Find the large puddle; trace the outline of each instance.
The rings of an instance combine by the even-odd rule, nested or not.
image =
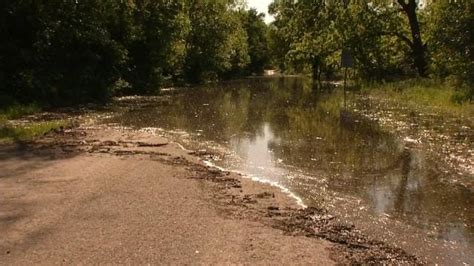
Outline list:
[[[474,174],[464,167],[457,167],[442,157],[450,154],[432,152],[437,145],[420,145],[424,135],[419,134],[416,141],[380,123],[384,118],[379,105],[377,110],[361,110],[361,104],[354,105],[346,110],[342,108],[343,97],[339,90],[323,93],[312,90],[310,83],[300,78],[258,78],[165,92],[163,97],[139,98],[124,98],[117,102],[117,114],[106,122],[139,128],[161,128],[163,133],[191,149],[206,149],[219,154],[208,158],[216,165],[241,172],[250,176],[283,186],[301,198],[305,204],[323,206],[375,237],[405,248],[432,261],[441,263],[474,264],[474,190],[449,180],[465,180],[472,182]],[[473,162],[473,129],[458,123],[445,123],[451,128],[447,135],[455,135],[461,131],[467,138],[450,138],[455,155],[465,162]],[[424,125],[418,130],[426,130],[426,121],[420,116],[409,123]],[[396,120],[401,113],[391,110],[391,119]]]

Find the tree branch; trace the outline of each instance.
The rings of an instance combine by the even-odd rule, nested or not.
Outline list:
[[[408,8],[408,4],[404,1],[406,0],[397,0],[397,2],[401,5],[404,10],[406,10]]]
[[[406,43],[407,43],[410,48],[413,46],[413,42],[407,37],[400,33],[396,32],[381,32],[381,35],[392,36],[398,37],[398,38]]]

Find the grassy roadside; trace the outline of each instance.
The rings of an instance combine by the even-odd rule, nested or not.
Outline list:
[[[0,122],[2,118],[5,119],[9,120],[18,119],[27,115],[38,113],[42,111],[41,107],[35,104],[23,105],[15,104],[3,109],[0,109]]]
[[[409,80],[380,84],[366,84],[362,86],[362,92],[368,95],[393,101],[405,104],[409,107],[416,108],[421,108],[428,111],[457,116],[474,117],[474,103],[464,102],[459,102],[461,92],[457,89],[455,85],[432,80],[427,80],[415,79],[413,80]]]
[[[41,112],[41,108],[36,105],[14,105],[0,111],[0,143],[10,143],[30,140],[42,135],[50,131],[61,127],[65,127],[68,123],[64,120],[38,121],[29,121],[22,123],[15,123],[14,120],[19,119],[25,116]]]
[[[25,125],[10,125],[8,122],[4,123],[0,122],[0,143],[9,143],[21,141],[25,141],[33,139],[46,133],[52,130],[60,128],[61,126],[64,127],[67,125],[67,122],[63,120],[56,120],[52,121],[32,122]]]

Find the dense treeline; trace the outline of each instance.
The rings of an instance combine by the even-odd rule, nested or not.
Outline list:
[[[0,45],[0,103],[15,102],[25,103],[33,101],[55,105],[73,104],[92,101],[103,101],[112,95],[123,94],[149,94],[157,92],[164,85],[176,83],[198,83],[262,72],[268,61],[265,38],[267,29],[262,16],[254,10],[246,10],[242,2],[230,0],[71,0],[5,0],[0,2],[0,33],[3,39]]]
[[[473,99],[474,91],[474,2],[466,0],[450,1],[420,1],[412,0],[372,1],[358,1],[275,0],[270,7],[270,11],[275,17],[275,21],[269,30],[270,42],[268,46],[272,48],[273,62],[282,69],[298,72],[308,68],[318,80],[323,74],[330,79],[338,69],[341,50],[348,49],[354,57],[356,74],[361,78],[367,80],[381,80],[405,78],[414,76],[447,79],[455,82],[457,86],[464,89],[466,99]]]
[[[284,72],[310,72],[316,79],[337,77],[340,72],[339,62],[341,49],[348,49],[355,57],[355,76],[365,80],[385,80],[424,77],[446,79],[465,90],[464,99],[473,99],[474,69],[473,41],[474,1],[424,1],[425,6],[420,8],[415,0],[366,1],[344,0],[275,0],[269,8],[276,20],[269,25],[264,24],[263,15],[251,9],[247,10],[243,0],[4,0],[0,3],[0,33],[3,39],[0,45],[0,104],[39,102],[43,104],[62,105],[106,100],[113,95],[157,93],[161,87],[173,84],[194,84],[262,73],[265,67],[272,67]]]

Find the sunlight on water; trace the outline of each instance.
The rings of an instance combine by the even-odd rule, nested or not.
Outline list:
[[[447,145],[440,141],[423,146],[426,141],[421,134],[404,135],[397,130],[385,125],[385,120],[395,121],[404,114],[392,110],[386,118],[378,105],[376,111],[361,109],[361,105],[345,110],[341,108],[342,96],[339,90],[320,92],[313,90],[307,81],[296,78],[264,78],[230,82],[198,88],[168,91],[161,97],[120,99],[117,105],[117,116],[106,121],[139,128],[157,127],[162,129],[162,133],[193,150],[205,150],[215,154],[207,159],[215,165],[240,172],[252,177],[284,187],[299,197],[308,205],[322,205],[344,217],[355,221],[358,217],[370,226],[380,226],[383,234],[400,238],[403,243],[403,233],[411,234],[404,225],[422,230],[422,235],[450,243],[454,241],[458,251],[446,251],[449,256],[462,257],[474,248],[474,198],[472,189],[453,184],[449,180],[473,180],[473,176],[441,157],[442,153],[431,152],[437,144]],[[463,137],[459,143],[451,139],[452,146],[460,149],[456,156],[464,156],[465,161],[470,159]],[[464,135],[471,138],[474,133],[460,128]],[[455,132],[443,131],[452,135],[456,134],[456,122],[450,128]],[[427,124],[422,120],[413,122],[425,124],[420,130],[427,131]],[[374,224],[365,220],[373,216]],[[393,228],[403,225],[398,233]]]

